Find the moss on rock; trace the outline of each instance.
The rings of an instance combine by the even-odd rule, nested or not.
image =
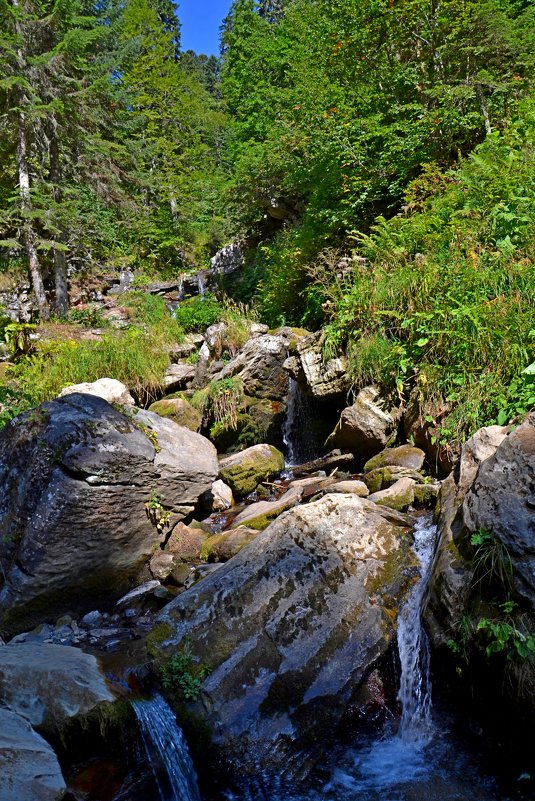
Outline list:
[[[260,482],[284,470],[284,456],[276,447],[266,444],[259,444],[239,453],[223,459],[220,464],[219,478],[230,486],[235,496],[242,497],[254,491]]]

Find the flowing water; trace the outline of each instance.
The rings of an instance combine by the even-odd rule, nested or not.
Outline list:
[[[290,377],[288,390],[287,413],[283,428],[283,440],[286,456],[286,467],[293,467],[315,459],[321,452],[321,447],[326,435],[314,429],[312,423],[321,418],[316,407],[315,400],[302,391],[298,383]]]
[[[177,724],[173,712],[161,696],[155,695],[152,699],[134,701],[133,705],[146,755],[154,775],[159,793],[159,801],[200,801],[200,795],[197,783],[197,777],[189,754],[184,736]]]
[[[203,299],[204,299],[206,292],[206,288],[205,279],[203,275],[199,272],[197,275],[198,290],[198,294],[202,300]]]

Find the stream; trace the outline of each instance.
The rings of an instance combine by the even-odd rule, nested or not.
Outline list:
[[[416,523],[413,548],[421,563],[421,574],[400,614],[398,637],[400,672],[398,696],[401,713],[398,719],[389,719],[381,732],[350,746],[333,743],[326,763],[317,767],[302,786],[289,785],[277,777],[260,776],[242,788],[217,796],[217,801],[438,801],[506,801],[498,793],[493,779],[482,776],[476,757],[468,752],[450,732],[449,722],[442,715],[434,714],[431,703],[430,656],[427,636],[420,622],[432,561],[436,530],[429,517],[423,517]],[[170,709],[159,695],[149,701],[137,701],[134,705],[145,749],[156,780],[159,796],[143,801],[200,801],[201,797],[185,740]]]

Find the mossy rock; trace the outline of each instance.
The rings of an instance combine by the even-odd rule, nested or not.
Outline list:
[[[215,423],[210,430],[210,439],[216,446],[219,453],[232,453],[244,448],[260,443],[265,439],[265,431],[253,418],[250,414],[242,413],[237,415],[236,425],[232,426],[226,421]]]
[[[384,506],[399,511],[404,511],[414,502],[415,496],[414,488],[415,484],[414,480],[407,478],[401,478],[388,488],[372,494],[369,496],[368,500],[373,502],[380,506]]]
[[[392,466],[407,468],[415,470],[421,470],[425,459],[425,453],[420,449],[407,444],[394,448],[387,448],[366,462],[363,472],[368,473],[375,469]]]
[[[164,418],[172,419],[176,423],[193,431],[199,431],[202,423],[202,414],[189,403],[185,399],[177,397],[169,397],[156,402],[149,407],[149,411],[153,412]]]
[[[371,494],[387,488],[396,482],[400,478],[407,477],[419,482],[423,482],[423,475],[416,470],[412,470],[407,468],[393,466],[379,467],[369,471],[362,477]]]
[[[253,528],[239,527],[209,537],[203,544],[201,551],[201,557],[207,561],[226,561],[234,556],[257,537],[259,532]]]
[[[280,472],[284,469],[284,456],[278,449],[271,445],[265,444],[258,444],[239,453],[227,457],[220,462],[219,478],[229,485],[236,497],[242,497],[254,491],[259,483]]]

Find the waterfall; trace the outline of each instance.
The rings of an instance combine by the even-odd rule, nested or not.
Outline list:
[[[402,713],[398,735],[404,740],[419,741],[427,739],[431,732],[431,702],[430,653],[427,635],[421,623],[422,608],[429,580],[432,564],[436,528],[428,518],[421,518],[417,523],[414,530],[414,551],[419,559],[421,574],[399,616],[398,629],[398,647],[401,666],[401,676],[398,698],[402,706]]]
[[[204,278],[204,277],[200,271],[197,275],[198,291],[199,296],[200,296],[202,300],[205,296],[206,290],[206,286]]]
[[[173,712],[163,698],[156,694],[151,700],[135,700],[132,704],[138,723],[144,748],[157,784],[161,801],[201,801],[195,771],[189,754],[184,736],[177,724]]]
[[[316,441],[317,435],[311,428],[311,423],[319,416],[313,400],[300,388],[298,383],[293,378],[289,378],[287,412],[282,432],[286,455],[286,467],[290,467],[305,463],[317,457],[321,447]]]
[[[183,275],[181,275],[179,284],[178,289],[178,299],[179,301],[183,301],[185,297],[184,279]]]

